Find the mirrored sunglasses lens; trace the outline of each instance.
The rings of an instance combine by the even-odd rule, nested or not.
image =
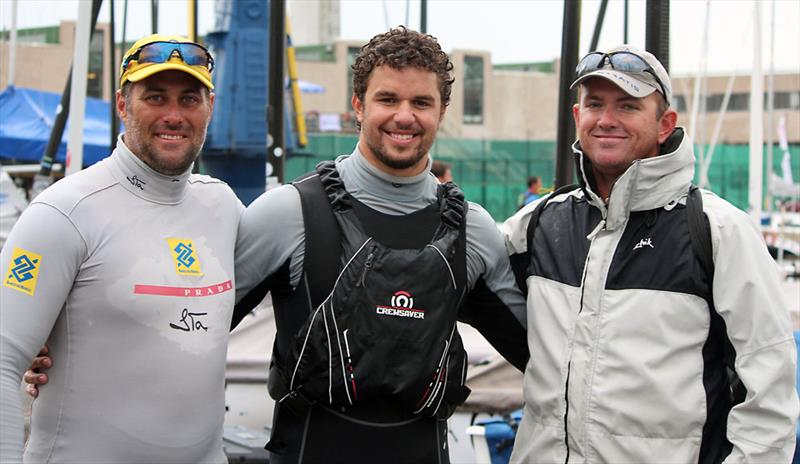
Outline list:
[[[623,53],[616,53],[610,56],[610,59],[613,69],[625,72],[640,73],[649,69],[649,67],[643,59],[636,55],[629,53],[621,52]]]
[[[578,76],[591,71],[597,70],[604,58],[604,54],[595,52],[587,55],[581,60],[576,68],[576,72]]]
[[[145,47],[139,52],[138,63],[163,63],[169,60],[172,55],[176,50],[179,53],[180,57],[186,64],[195,65],[208,66],[208,56],[206,51],[202,48],[194,44],[168,43],[163,42],[161,43],[154,43]]]
[[[206,51],[197,45],[191,44],[181,44],[178,48],[185,63],[192,65],[208,66],[208,55]]]
[[[175,44],[155,43],[146,46],[140,50],[137,61],[140,63],[162,63],[168,60],[172,52],[176,48]]]

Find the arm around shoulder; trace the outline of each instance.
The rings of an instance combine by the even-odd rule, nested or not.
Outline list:
[[[296,282],[302,270],[302,252],[304,248],[304,226],[300,198],[296,189],[290,185],[284,185],[263,194],[247,207],[241,217],[239,225],[235,255],[236,291],[237,305],[234,314],[234,326],[259,303],[270,290],[274,274],[290,260],[291,281]]]
[[[464,321],[472,325],[510,362],[519,369],[523,371],[529,357],[526,332],[526,309],[524,296],[517,286],[510,266],[501,235],[495,222],[485,210],[476,204],[471,204],[467,219],[467,273],[470,287],[461,313]]]

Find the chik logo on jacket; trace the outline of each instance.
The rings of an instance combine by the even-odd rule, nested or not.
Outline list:
[[[8,269],[3,282],[4,286],[24,293],[33,296],[37,285],[39,270],[41,266],[42,259],[41,255],[19,248],[14,247]]]
[[[391,298],[390,306],[376,306],[376,314],[386,316],[403,317],[417,319],[424,319],[425,315],[424,310],[413,307],[414,303],[413,297],[409,292],[403,291],[397,291]]]
[[[174,262],[177,274],[182,275],[202,276],[203,274],[193,241],[189,239],[167,238],[168,245]]]

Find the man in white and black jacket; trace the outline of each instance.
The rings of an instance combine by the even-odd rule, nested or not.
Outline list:
[[[686,206],[694,170],[693,147],[671,106],[671,83],[665,69],[652,54],[624,45],[606,53],[594,52],[581,59],[573,87],[579,87],[579,103],[572,109],[579,139],[574,145],[580,187],[528,205],[503,224],[509,254],[516,258],[528,289],[528,340],[532,356],[525,373],[525,409],[511,462],[682,462],[790,462],[794,448],[798,401],[795,389],[796,352],[787,309],[781,298],[778,273],[757,228],[747,215],[709,191],[701,191],[704,217],[708,224],[713,265],[706,268],[689,232],[690,209]],[[528,228],[533,212],[543,200],[532,241],[528,246]]]

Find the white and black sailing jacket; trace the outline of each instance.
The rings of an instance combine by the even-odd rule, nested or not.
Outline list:
[[[694,171],[692,143],[679,127],[655,157],[636,161],[615,183],[607,205],[592,189],[591,167],[577,142],[574,147],[582,187],[551,199],[541,213],[526,271],[528,339],[531,355],[525,374],[525,408],[511,462],[609,463],[634,462],[789,462],[794,448],[798,403],[795,387],[796,352],[787,309],[781,298],[778,274],[756,227],[747,215],[710,192],[703,191],[704,211],[709,221],[715,269],[713,276],[707,276],[690,242],[685,202]],[[526,228],[536,204],[532,202],[503,224],[509,254],[527,253]],[[738,376],[742,384],[731,383],[727,367]]]

